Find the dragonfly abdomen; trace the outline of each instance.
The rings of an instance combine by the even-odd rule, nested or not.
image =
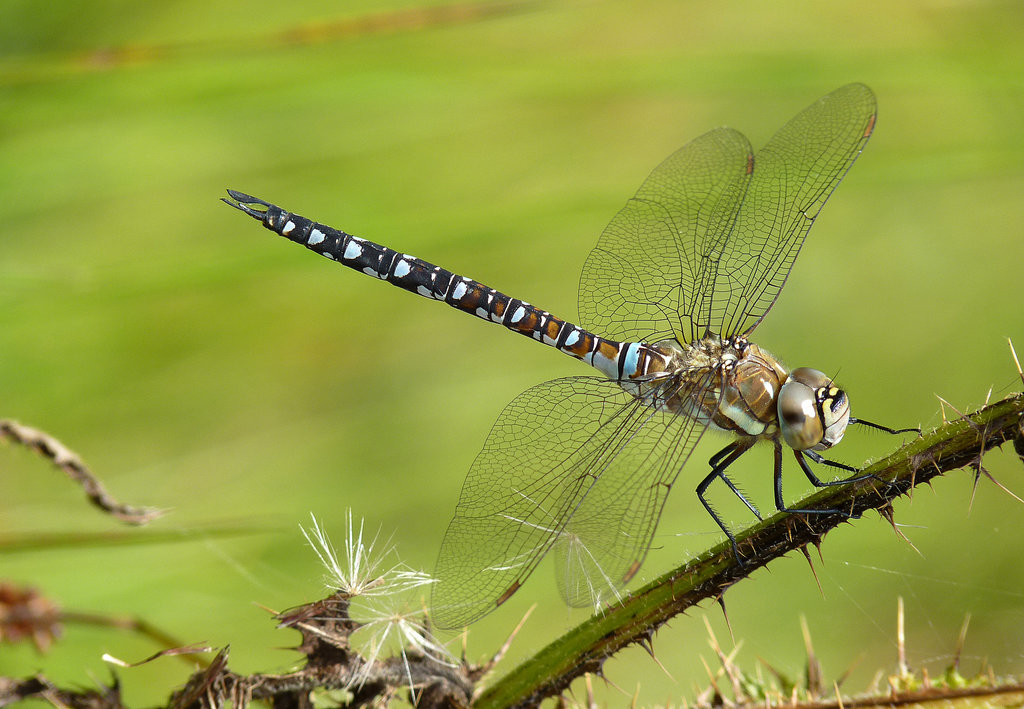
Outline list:
[[[459,275],[421,259],[287,211],[273,204],[230,189],[229,193],[236,202],[224,201],[257,219],[268,229],[334,261],[418,295],[444,302],[455,308],[546,344],[593,366],[610,378],[621,381],[644,375],[652,362],[648,348],[639,343],[623,343],[603,338],[519,299],[513,298],[470,278]]]

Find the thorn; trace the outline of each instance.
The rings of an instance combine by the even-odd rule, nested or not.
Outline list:
[[[798,525],[802,523],[806,531],[812,536],[818,534],[815,526],[815,522],[818,518],[817,516],[812,514],[798,513],[796,516],[798,517],[797,521]]]
[[[742,679],[742,674],[736,666],[734,660],[743,645],[738,643],[729,654],[725,654],[717,640],[709,621],[705,615],[704,620],[708,636],[709,645],[715,653],[722,667],[715,675],[716,679],[724,674],[731,682],[734,698],[739,698],[743,696]],[[718,687],[714,685],[716,696],[721,696]]]
[[[906,678],[909,673],[906,661],[905,632],[904,623],[904,601],[902,596],[898,596],[897,601],[897,651],[898,671],[901,679]]]
[[[950,403],[944,399],[940,396],[936,395],[940,402],[946,406],[948,406],[962,419],[972,426],[976,428],[976,425],[966,417],[966,416]],[[944,424],[949,422],[945,419],[945,415],[943,412]],[[944,413],[944,406],[943,411]]]
[[[982,427],[972,421],[965,415],[940,397],[938,397],[940,401],[948,405],[970,426],[974,429],[978,436],[981,444],[977,460],[974,465],[976,471],[975,476],[975,480],[969,505],[969,513],[972,508],[979,477],[983,473],[995,482],[991,475],[983,469],[983,457],[985,450],[985,440],[987,433],[987,425]],[[1021,499],[1004,488],[1003,489],[1009,494],[1019,500]],[[986,405],[991,394],[991,388],[986,398]],[[1017,447],[1015,440],[1015,448]],[[1003,487],[997,483],[999,487]]]
[[[715,634],[706,615],[703,618],[703,619],[708,636],[708,641],[710,646],[717,655],[720,655],[720,647]]]
[[[823,674],[821,665],[815,654],[809,630],[805,616],[801,614],[800,619],[801,629],[805,645],[806,661],[806,689],[812,698],[816,699],[821,694]]]
[[[974,482],[972,493],[969,505],[969,515],[972,508],[978,483],[982,474],[987,477],[1002,490],[1024,504],[1023,500],[1011,492],[996,480],[983,466],[983,457],[985,450],[985,439],[987,435],[987,424],[978,434],[981,444],[979,453],[972,465],[975,471]],[[978,426],[968,420],[977,432]],[[1016,449],[1019,442],[1015,439],[1014,445]]]
[[[730,634],[731,641],[735,646],[736,642],[735,637],[724,601],[724,592],[719,595],[717,600],[723,614],[723,616]],[[709,630],[710,632],[710,625]]]
[[[889,522],[892,527],[894,532],[923,558],[924,556],[908,537],[898,528],[894,518],[894,511],[891,505],[887,505],[878,509],[879,514]]]
[[[522,629],[530,615],[537,609],[537,602],[528,608],[519,621],[509,634],[502,646],[490,661],[489,666],[493,667],[503,660],[506,654],[512,646],[512,642]]]
[[[713,693],[713,689],[709,687],[702,689],[694,683],[694,689],[695,707],[701,708],[702,707],[707,707],[711,705],[711,696]]]
[[[1013,359],[1020,378],[1021,378],[1022,384],[1024,384],[1024,371],[1022,371],[1021,365],[1014,347],[1012,341],[1012,339],[1008,338],[1008,342]]]
[[[653,661],[659,666],[668,678],[674,682],[676,681],[674,677],[667,669],[656,655],[650,640],[649,634],[647,637],[642,637],[638,642],[648,653]]]
[[[742,672],[735,661],[735,657],[738,653],[740,648],[736,647],[729,655],[721,658],[723,669],[731,684],[734,699],[738,700],[742,700],[746,695],[743,684],[744,677]]]
[[[838,682],[834,682],[833,686],[836,702],[837,709],[844,709],[842,697],[839,691],[839,686]]]
[[[936,395],[939,400],[952,408],[958,415],[960,419],[967,423],[976,433],[980,439],[981,447],[981,451],[978,457],[978,465],[981,465],[981,458],[984,453],[984,445],[986,432],[985,428],[981,427],[957,409],[940,397]]]
[[[787,542],[792,542],[793,536],[792,525],[795,519],[795,516],[789,516],[784,519],[784,524],[785,530],[787,537]]]
[[[610,687],[623,696],[627,696],[625,690],[618,685],[606,676],[603,670],[604,664],[604,660],[602,660],[600,665],[597,670],[592,671],[590,674],[594,675],[602,679],[606,686]],[[596,707],[598,705],[595,704],[590,706]]]
[[[637,638],[636,643],[648,653],[652,659],[656,659],[652,644],[651,643],[649,635],[642,635]]]
[[[994,484],[1001,490],[1019,502],[1024,504],[1024,501],[1018,496],[1007,488],[991,475],[987,470],[979,466],[981,474],[983,474]]]
[[[980,480],[981,472],[983,468],[980,461],[980,455],[979,458],[974,465],[975,470],[968,510],[968,515],[969,517],[973,509],[973,504],[975,500],[978,484]]]
[[[805,543],[800,549],[806,559],[817,585],[820,594],[824,600],[825,596],[818,576],[811,557]],[[820,546],[819,548],[819,556],[820,554]]]
[[[478,687],[482,684],[479,680],[482,679],[493,670],[496,665],[502,660],[510,648],[514,640],[525,624],[527,620],[536,608],[536,603],[528,608],[519,622],[513,629],[503,644],[487,663],[480,668],[479,678],[477,682]],[[468,637],[468,629],[463,635],[463,660],[465,660],[466,648],[466,644]]]
[[[959,663],[962,655],[962,651],[966,640],[966,635],[971,617],[969,612],[965,614],[964,621],[959,634],[953,663],[954,670],[959,671]]]
[[[596,707],[596,703],[591,675],[587,672],[584,677],[586,696],[586,704],[588,708]]]
[[[883,670],[879,669],[875,673],[868,687],[867,694],[870,695],[878,695],[880,692],[880,683],[884,675]]]
[[[722,696],[717,685],[717,680],[716,673],[712,671],[703,656],[700,656],[701,662],[708,676],[709,682],[716,698]]]

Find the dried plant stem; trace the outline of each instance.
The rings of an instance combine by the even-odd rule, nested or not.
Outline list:
[[[55,438],[44,432],[21,424],[12,420],[0,420],[0,440],[8,439],[36,451],[48,459],[82,487],[88,498],[94,505],[122,522],[135,525],[143,525],[160,516],[163,512],[154,508],[133,506],[121,503],[110,495],[99,480],[85,465],[79,457]]]

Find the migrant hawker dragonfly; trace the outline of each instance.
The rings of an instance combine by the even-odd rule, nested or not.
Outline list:
[[[775,506],[786,512],[781,485],[783,443],[792,449],[802,471],[815,486],[841,484],[858,478],[823,483],[812,470],[807,459],[856,473],[854,468],[826,460],[819,454],[839,442],[852,419],[847,395],[819,370],[789,369],[748,339],[776,301],[813,222],[870,137],[876,121],[876,100],[868,87],[851,83],[822,98],[791,119],[756,155],[744,135],[728,127],[712,130],[683,147],[658,166],[610,223],[584,265],[579,291],[580,326],[517,299],[414,257],[312,221],[235,190],[224,201],[262,222],[267,228],[344,265],[533,338],[596,368],[604,377],[576,376],[553,380],[528,389],[505,408],[468,473],[438,558],[431,616],[437,627],[452,628],[470,623],[509,599],[550,551],[556,558],[560,591],[568,603],[579,606],[614,597],[638,571],[648,551],[666,499],[698,441],[709,428],[733,434],[733,441],[714,456],[696,489],[700,501],[737,548],[732,533],[704,497],[709,484],[720,478],[759,517],[726,475],[726,469],[760,440],[775,447]]]

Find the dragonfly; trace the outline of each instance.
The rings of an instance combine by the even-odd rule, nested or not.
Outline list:
[[[786,507],[782,490],[783,450],[789,447],[805,477],[817,488],[866,479],[857,469],[820,455],[840,442],[850,424],[859,423],[892,433],[906,432],[851,417],[849,396],[822,371],[805,367],[790,369],[748,338],[776,302],[812,224],[871,136],[876,122],[876,100],[870,88],[855,82],[831,92],[795,116],[756,154],[742,133],[724,126],[696,138],[663,161],[611,221],[585,262],[579,286],[579,325],[428,262],[287,211],[264,200],[232,190],[224,201],[261,222],[266,228],[343,265],[531,337],[595,368],[602,376],[570,376],[535,385],[514,399],[501,413],[469,471],[439,553],[431,605],[432,622],[441,629],[462,628],[508,601],[549,553],[554,557],[559,591],[570,606],[594,606],[617,597],[644,563],[668,496],[698,442],[709,429],[731,434],[733,440],[709,460],[710,469],[695,488],[700,502],[729,539],[736,558],[742,562],[735,536],[704,495],[715,480],[723,482],[759,520],[762,516],[725,473],[758,442],[774,447],[774,497],[778,511],[805,513],[838,511]],[[854,473],[840,480],[820,480],[808,461]]]

